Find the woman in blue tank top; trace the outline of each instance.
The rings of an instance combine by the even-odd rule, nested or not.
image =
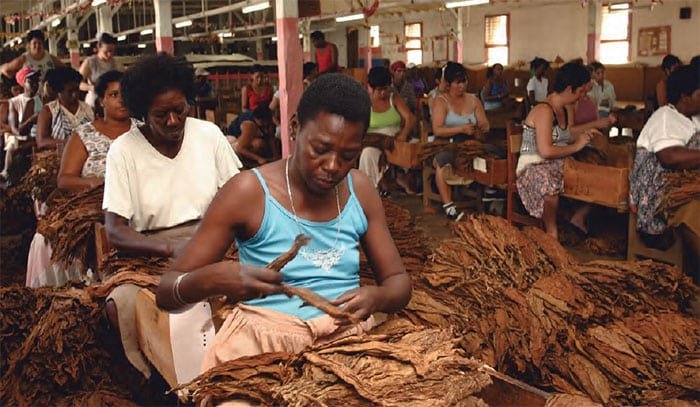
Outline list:
[[[211,204],[198,231],[175,262],[174,271],[163,276],[157,294],[158,306],[172,311],[210,297],[225,295],[229,303],[237,304],[219,330],[203,361],[203,371],[227,360],[269,352],[297,352],[309,346],[348,335],[360,333],[372,327],[374,312],[394,312],[405,306],[410,298],[411,284],[386,224],[382,204],[374,187],[366,175],[353,169],[361,151],[361,139],[369,124],[370,102],[366,91],[351,78],[338,74],[326,74],[315,80],[303,94],[293,124],[294,155],[233,177],[219,192]],[[362,323],[353,326],[350,320],[335,320],[318,309],[304,305],[298,297],[289,298],[281,292],[281,283],[310,289],[341,307]],[[312,239],[279,273],[265,269],[265,265],[290,248],[300,232]],[[377,286],[359,286],[359,252],[360,244],[373,267],[377,282]],[[234,240],[239,248],[240,262],[221,261],[228,247]]]
[[[466,93],[467,77],[466,69],[463,65],[449,61],[444,68],[444,78],[447,84],[446,92],[436,98],[433,108],[432,124],[434,136],[447,139],[451,142],[458,143],[477,138],[489,131],[489,123],[482,105],[478,98],[473,94]],[[443,210],[448,218],[458,220],[464,215],[457,210],[452,198],[452,189],[443,175],[444,167],[455,165],[455,156],[453,148],[440,152],[435,156],[434,163],[436,170],[435,180],[443,205]]]
[[[504,106],[505,102],[509,100],[509,88],[507,83],[503,77],[503,66],[499,63],[497,63],[487,69],[487,80],[481,92],[481,97],[484,103],[485,110],[492,110],[500,108]]]

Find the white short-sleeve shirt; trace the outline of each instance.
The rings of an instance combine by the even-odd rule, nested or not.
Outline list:
[[[696,125],[691,119],[678,112],[673,105],[668,104],[655,111],[644,126],[637,141],[637,147],[646,149],[654,154],[666,148],[677,146],[685,146],[697,130]]]
[[[201,219],[218,190],[233,176],[238,173],[241,163],[220,129],[212,123],[188,117],[185,124],[184,137],[179,154],[171,159],[158,152],[148,141],[137,126],[112,143],[107,155],[103,209],[128,219],[131,227],[137,231],[141,231],[172,227],[193,220]]]
[[[526,87],[528,94],[530,91],[534,91],[535,101],[540,102],[545,101],[548,93],[548,79],[543,77],[541,81],[536,78],[538,77],[534,76],[530,78]]]

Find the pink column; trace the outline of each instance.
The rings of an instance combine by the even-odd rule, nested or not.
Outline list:
[[[290,131],[289,126],[292,116],[296,111],[303,89],[302,74],[303,56],[299,39],[298,22],[298,6],[296,1],[276,1],[276,34],[278,38],[277,47],[279,78],[280,115],[281,131],[282,157],[286,157],[293,153],[293,144],[290,138]]]
[[[172,30],[172,21],[171,0],[156,0],[154,3],[155,16],[156,20],[155,27],[155,43],[157,52],[165,52],[172,55],[174,54],[174,44]]]
[[[591,63],[599,58],[600,38],[602,14],[602,9],[600,1],[589,1],[587,7],[588,16],[587,27],[587,51],[586,53],[587,63]]]

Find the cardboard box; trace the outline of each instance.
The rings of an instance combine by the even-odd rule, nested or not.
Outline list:
[[[627,211],[629,206],[628,198],[629,194],[629,169],[585,163],[567,158],[564,162],[564,185],[562,196],[589,203],[615,208],[622,212]]]
[[[469,172],[468,176],[475,180],[479,184],[491,187],[498,186],[505,186],[507,183],[507,159],[483,158],[478,157],[473,160],[472,168]]]
[[[422,143],[411,143],[395,140],[394,144],[394,148],[392,151],[384,150],[388,163],[404,168],[415,168],[420,167],[421,163],[419,160],[419,153],[422,147]]]

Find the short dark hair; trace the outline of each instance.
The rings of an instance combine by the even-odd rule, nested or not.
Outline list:
[[[121,80],[121,89],[123,100],[132,117],[143,119],[145,118],[152,102],[155,97],[169,90],[180,90],[187,100],[194,100],[195,96],[194,71],[191,64],[181,57],[175,57],[162,52],[155,55],[143,56],[134,64],[129,67]]]
[[[544,66],[546,71],[549,67],[550,65],[548,61],[540,57],[535,57],[530,63],[530,67],[532,72],[534,73],[540,66]]]
[[[257,119],[262,120],[268,122],[272,120],[272,113],[268,106],[264,104],[261,104],[258,106],[252,111],[252,115],[254,119]]]
[[[109,33],[103,33],[101,34],[100,34],[97,40],[97,44],[98,48],[101,44],[106,44],[117,45],[117,38],[112,35]]]
[[[598,61],[592,61],[590,65],[594,71],[601,69],[605,70],[605,66],[601,63]]]
[[[502,70],[504,69],[503,65],[499,63],[496,63],[491,66],[487,68],[487,78],[492,78],[494,74],[494,71],[497,66],[500,66]]]
[[[699,65],[700,67],[700,55],[695,55],[697,56],[692,57],[689,63],[689,65],[698,67]]]
[[[306,78],[313,73],[313,71],[317,69],[317,64],[313,62],[307,62],[303,64],[303,76],[304,80]]]
[[[675,70],[669,77],[667,80],[667,91],[668,101],[673,104],[675,104],[680,100],[683,95],[690,96],[700,87],[700,65],[684,65]]]
[[[95,92],[99,98],[103,98],[105,94],[107,88],[110,83],[115,82],[119,82],[124,74],[119,71],[113,70],[105,73],[99,76],[96,82],[94,89]]]
[[[30,41],[35,38],[44,43],[45,39],[44,33],[40,30],[32,30],[28,32],[26,39],[27,42],[31,42]]]
[[[57,67],[47,72],[44,79],[48,82],[50,87],[57,93],[64,91],[65,84],[70,83],[75,83],[79,84],[83,79],[79,72],[74,69],[70,67]]]
[[[325,36],[324,33],[318,30],[317,30],[313,32],[312,32],[310,36],[311,39],[314,40],[316,39],[321,40],[325,40]]]
[[[583,65],[576,63],[567,63],[558,69],[555,80],[553,90],[558,93],[563,92],[567,87],[571,86],[572,92],[591,81],[591,74]]]
[[[444,69],[444,73],[443,78],[447,83],[451,83],[457,80],[467,80],[467,71],[465,67],[461,64],[454,62],[449,61]]]
[[[254,73],[266,73],[266,71],[267,71],[265,67],[259,64],[254,64],[251,69],[251,72]]]
[[[392,76],[389,70],[385,67],[374,67],[370,69],[368,76],[368,85],[373,88],[378,88],[387,86],[391,85],[392,81]]]
[[[322,112],[339,115],[349,121],[362,123],[365,130],[368,128],[371,108],[371,102],[368,94],[358,82],[346,75],[335,73],[328,73],[321,76],[310,84],[302,96],[297,108],[297,118],[302,129],[308,121],[313,120]]]

